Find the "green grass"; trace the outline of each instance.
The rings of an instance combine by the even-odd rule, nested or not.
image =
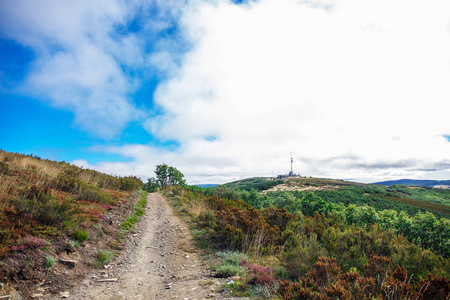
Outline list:
[[[121,226],[122,230],[127,231],[131,230],[136,222],[141,218],[139,217],[145,214],[145,209],[147,202],[147,193],[146,191],[142,191],[141,197],[139,201],[136,204],[134,208],[135,208],[135,212],[131,215],[127,217]]]
[[[89,239],[89,232],[86,231],[81,229],[79,229],[74,233],[74,237],[76,241],[81,242],[85,241]]]
[[[97,255],[97,261],[95,262],[95,266],[99,268],[103,268],[106,264],[113,260],[115,256],[113,252],[104,250],[100,250]]]
[[[408,205],[422,209],[428,210],[432,212],[436,212],[445,214],[450,216],[450,206],[419,200],[418,200],[411,198],[396,197],[388,196],[387,198],[392,201],[398,201]]]
[[[267,190],[274,186],[278,185],[283,183],[283,180],[273,180],[270,178],[262,178],[254,177],[256,178],[251,178],[233,182],[225,184],[228,188],[238,188],[244,190],[250,191],[251,189],[262,190]]]
[[[244,274],[245,268],[239,264],[243,260],[248,260],[248,256],[240,252],[234,251],[226,251],[224,252],[218,252],[215,254],[221,258],[221,262],[217,265],[212,267],[212,270],[216,272],[216,276],[224,278],[236,275],[240,275]]]
[[[54,266],[56,262],[54,257],[49,255],[47,256],[46,257],[46,258],[44,262],[44,266],[48,268],[50,268]]]

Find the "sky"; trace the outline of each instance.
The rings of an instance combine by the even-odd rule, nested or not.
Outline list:
[[[95,1],[5,0],[0,2],[0,148],[8,151],[36,155],[120,176],[133,175],[146,179],[153,176],[156,165],[164,163],[177,167],[185,176],[189,184],[223,183],[248,177],[284,174],[289,173],[291,152],[294,172],[304,176],[322,177],[367,182],[407,178],[416,179],[450,179],[450,0],[270,0],[248,1],[212,0],[101,0]]]

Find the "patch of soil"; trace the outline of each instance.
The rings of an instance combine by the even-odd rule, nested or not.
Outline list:
[[[281,184],[280,184],[262,192],[264,194],[269,192],[278,191],[307,191],[328,190],[335,190],[339,189],[339,186],[332,186],[328,185],[320,186],[306,186],[302,184],[298,184],[290,182],[287,183]]]

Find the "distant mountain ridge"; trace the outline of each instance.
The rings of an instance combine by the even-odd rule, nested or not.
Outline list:
[[[373,184],[389,186],[398,184],[399,185],[412,185],[424,187],[430,187],[442,185],[446,185],[450,186],[450,180],[422,180],[404,179],[400,179],[402,180],[397,180],[385,181],[373,183]]]
[[[194,185],[202,188],[208,188],[218,186],[218,184],[196,184]]]

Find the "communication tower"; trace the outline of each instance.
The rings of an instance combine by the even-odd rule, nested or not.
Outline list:
[[[291,167],[290,171],[289,176],[293,176],[294,175],[293,170],[293,164],[292,151],[290,154],[290,161]]]

